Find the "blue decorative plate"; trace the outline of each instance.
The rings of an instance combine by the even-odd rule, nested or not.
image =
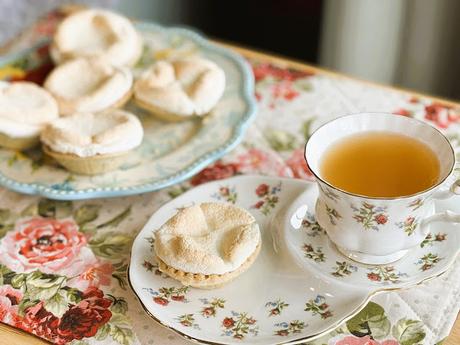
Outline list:
[[[203,56],[215,62],[225,71],[227,84],[224,95],[215,108],[205,118],[192,120],[180,123],[169,123],[158,120],[137,107],[131,101],[125,108],[138,115],[144,126],[145,136],[142,144],[119,170],[102,175],[94,176],[75,175],[48,161],[39,148],[26,152],[17,152],[0,148],[0,184],[8,188],[22,193],[37,194],[54,199],[70,200],[120,196],[154,191],[185,180],[236,146],[240,141],[251,119],[255,116],[256,108],[253,74],[247,62],[234,52],[211,43],[196,33],[182,28],[166,28],[150,23],[138,23],[137,27],[144,39],[144,52],[134,71],[135,76],[157,59],[192,56],[196,55]],[[24,62],[33,65],[48,43],[46,42],[26,51],[0,59],[0,70],[20,69]]]

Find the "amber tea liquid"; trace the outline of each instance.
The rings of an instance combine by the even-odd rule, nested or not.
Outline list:
[[[373,197],[394,197],[411,195],[429,188],[438,182],[440,174],[440,163],[434,152],[425,144],[417,139],[391,132],[377,131],[369,131],[369,132],[352,135],[334,142],[324,153],[320,163],[320,171],[321,177],[332,185],[350,193]]]

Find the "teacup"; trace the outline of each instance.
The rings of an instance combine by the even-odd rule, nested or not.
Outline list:
[[[439,131],[427,123],[403,116],[383,113],[361,113],[341,117],[326,123],[312,134],[305,147],[305,158],[311,171],[315,175],[319,188],[319,195],[316,205],[316,217],[320,226],[325,229],[330,239],[341,253],[354,260],[370,264],[386,264],[400,259],[413,247],[419,245],[429,233],[429,223],[435,221],[460,222],[460,216],[449,211],[434,215],[434,201],[460,194],[460,179],[455,181],[454,173],[455,163],[455,153],[448,139]],[[438,183],[428,189],[412,195],[397,197],[369,197],[353,194],[335,187],[323,179],[319,168],[321,159],[331,143],[342,138],[367,131],[389,131],[413,137],[425,143],[433,150],[440,161],[440,175]]]

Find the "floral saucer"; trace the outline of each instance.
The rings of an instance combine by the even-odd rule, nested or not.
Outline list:
[[[49,164],[39,148],[23,153],[0,148],[0,185],[22,193],[42,195],[52,199],[73,200],[136,194],[156,190],[182,181],[192,176],[236,146],[240,141],[251,119],[255,116],[256,104],[254,96],[254,80],[252,72],[246,61],[234,52],[211,43],[199,35],[189,30],[180,28],[165,28],[151,23],[137,23],[136,27],[144,38],[144,51],[140,61],[134,68],[134,74],[138,75],[156,59],[192,56],[197,55],[203,56],[217,63],[226,73],[226,87],[223,97],[212,111],[205,118],[176,123],[168,123],[157,120],[139,108],[131,100],[125,108],[139,116],[142,122],[145,134],[143,142],[119,170],[98,176],[74,175],[56,165]],[[0,58],[0,66],[28,66],[23,73],[27,76],[28,68],[33,71],[42,70],[50,67],[48,48],[49,43],[42,43],[37,46],[21,53]]]
[[[160,323],[187,338],[205,344],[292,344],[314,339],[349,319],[364,307],[372,295],[388,290],[412,286],[439,275],[446,271],[457,255],[459,246],[459,226],[433,224],[431,233],[420,246],[392,265],[380,266],[363,265],[349,260],[339,253],[316,222],[313,213],[317,192],[316,184],[300,180],[253,176],[241,176],[205,184],[188,191],[160,208],[150,219],[134,241],[129,271],[129,278],[131,286],[147,313]],[[253,266],[234,281],[220,289],[210,290],[200,290],[184,286],[160,272],[152,252],[153,232],[181,208],[205,201],[218,201],[234,203],[247,209],[255,216],[261,228],[263,240],[261,253]],[[460,206],[452,202],[440,202],[437,206],[441,209],[449,208],[459,212]]]

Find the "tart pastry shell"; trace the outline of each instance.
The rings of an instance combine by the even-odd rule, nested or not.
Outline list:
[[[130,150],[118,153],[97,155],[89,157],[82,157],[72,154],[66,154],[53,151],[45,145],[41,145],[45,154],[51,157],[59,164],[73,173],[85,175],[97,175],[112,171],[117,169],[126,161],[127,157],[131,154]]]
[[[250,267],[255,261],[261,249],[261,241],[260,241],[253,253],[243,262],[243,264],[233,271],[222,274],[211,274],[207,275],[199,273],[193,273],[180,270],[168,265],[157,256],[158,267],[160,271],[179,281],[184,285],[202,289],[213,289],[221,287],[228,283],[250,268]]]
[[[11,137],[5,134],[1,133],[0,134],[0,146],[8,149],[19,150],[26,150],[31,148],[35,146],[39,143],[39,136],[25,137]]]

